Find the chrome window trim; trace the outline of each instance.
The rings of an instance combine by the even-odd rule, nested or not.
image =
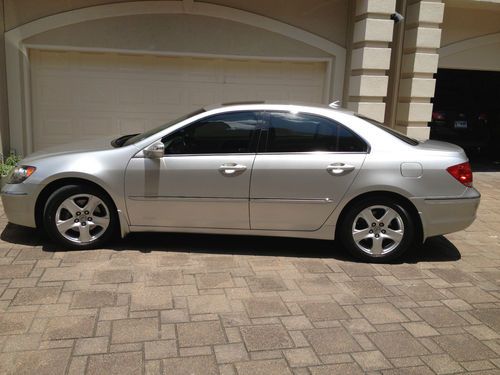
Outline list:
[[[181,157],[194,156],[192,157],[201,156],[210,156],[229,155],[233,156],[238,155],[243,155],[250,156],[258,154],[259,155],[287,155],[291,154],[296,155],[313,155],[324,154],[322,155],[329,154],[335,155],[342,154],[366,154],[369,152],[358,152],[360,151],[355,152],[343,151],[339,152],[331,151],[307,151],[305,152],[267,152],[245,153],[228,153],[194,154],[171,154],[165,155],[161,158]]]
[[[363,152],[355,151],[351,152],[347,151],[338,151],[340,152],[332,151],[317,151],[295,152],[269,152],[265,151],[267,152],[258,152],[259,155],[287,155],[291,154],[296,155],[317,155],[321,154],[324,155],[329,154],[333,155],[346,154],[368,154],[368,152]]]
[[[311,204],[309,203],[318,204],[329,204],[334,203],[333,199],[329,198],[312,198],[308,199],[300,198],[250,198],[250,201],[266,203],[304,203]]]
[[[219,201],[237,201],[248,202],[249,198],[245,197],[199,197],[193,196],[189,197],[189,196],[184,197],[180,196],[128,196],[128,199],[138,201],[150,201],[154,200],[163,201],[194,201],[198,202],[202,201],[206,202]]]
[[[183,157],[190,157],[205,156],[203,157],[210,156],[222,156],[226,155],[231,156],[235,156],[239,155],[248,156],[256,155],[256,153],[206,153],[204,154],[168,154],[163,156],[162,158]]]

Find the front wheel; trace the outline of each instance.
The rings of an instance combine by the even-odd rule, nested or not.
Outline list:
[[[354,204],[347,213],[340,224],[340,239],[345,247],[356,257],[366,261],[377,262],[384,262],[393,260],[403,255],[415,241],[415,223],[412,217],[403,205],[387,198],[382,197],[378,198],[374,197],[362,200]]]
[[[51,239],[67,247],[77,249],[86,249],[99,247],[109,240],[115,230],[117,222],[117,217],[113,202],[104,194],[99,190],[90,186],[73,185],[69,185],[60,188],[53,193],[49,198],[44,210],[44,225]]]

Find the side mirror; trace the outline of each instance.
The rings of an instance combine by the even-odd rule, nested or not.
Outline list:
[[[164,155],[165,147],[163,143],[161,142],[157,142],[144,149],[143,152],[144,156],[148,158],[155,159],[162,158]]]

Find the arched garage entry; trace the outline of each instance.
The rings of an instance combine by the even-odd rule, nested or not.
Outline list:
[[[440,49],[439,69],[436,75],[436,92],[433,100],[434,106],[433,120],[431,124],[431,139],[443,140],[457,144],[465,149],[469,157],[483,167],[488,165],[496,169],[500,168],[500,154],[498,146],[500,139],[500,103],[498,99],[500,95],[500,33],[465,40],[448,45]]]
[[[324,102],[341,97],[345,64],[345,50],[336,44],[294,27],[254,14],[216,5],[195,3],[187,7],[180,1],[158,1],[141,3],[123,3],[82,9],[44,18],[6,33],[11,146],[22,153],[81,138],[140,131],[201,105],[219,101],[264,99]],[[146,16],[179,19],[183,17],[182,22],[163,22],[157,19],[146,23],[131,36],[112,39],[116,30],[129,30],[132,21]],[[148,37],[154,23],[173,26]],[[179,25],[191,23],[190,32],[179,33]],[[235,41],[243,39],[244,43],[240,45]],[[119,23],[127,27],[120,29]],[[173,34],[178,38],[169,38]]]

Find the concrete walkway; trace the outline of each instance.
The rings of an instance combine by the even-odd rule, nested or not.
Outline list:
[[[225,374],[399,374],[500,373],[500,173],[475,174],[476,185],[483,195],[478,220],[465,231],[430,240],[421,250],[398,265],[373,265],[357,263],[328,241],[222,236],[151,234],[133,235],[104,249],[95,251],[59,251],[43,241],[34,231],[6,224],[5,215],[0,216],[0,374]]]

